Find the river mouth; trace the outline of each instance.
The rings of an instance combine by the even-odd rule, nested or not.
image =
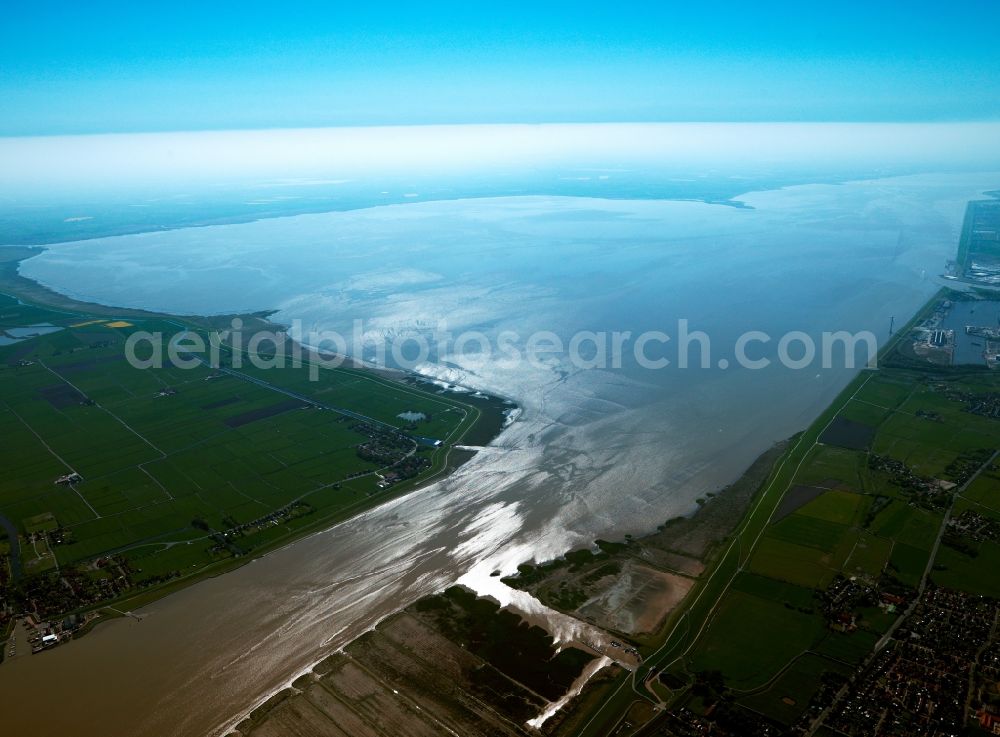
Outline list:
[[[555,361],[511,368],[445,349],[418,367],[431,380],[514,397],[524,412],[498,438],[447,479],[147,607],[145,619],[111,622],[71,646],[0,669],[3,692],[18,695],[17,727],[38,723],[83,734],[204,734],[401,607],[470,573],[511,575],[525,560],[548,560],[595,539],[649,531],[734,479],[768,445],[801,429],[853,375],[853,370],[810,371],[646,370],[639,367],[580,369]],[[279,307],[275,320],[349,333],[355,315],[368,322],[367,339],[433,330],[443,318],[456,330],[476,330],[491,338],[507,328],[571,335],[578,330],[651,330],[689,316],[696,328],[729,346],[741,330],[868,329],[884,339],[891,315],[911,314],[936,288],[933,276],[949,254],[965,202],[987,182],[942,182],[932,177],[828,187],[812,186],[746,196],[753,210],[694,203],[566,202],[564,198],[517,198],[513,201],[464,200],[421,208],[316,216],[61,244],[26,262],[22,274],[72,296],[139,308],[225,312]],[[352,260],[353,274],[336,271],[330,260],[353,251],[325,252],[330,232],[356,238],[379,236],[381,263],[371,269],[372,252]],[[426,239],[418,274],[404,270],[392,254],[401,232]],[[45,709],[43,696],[54,688],[66,693],[66,719]],[[80,687],[92,663],[103,662],[109,676],[100,687]],[[114,726],[107,723],[108,691],[119,705]],[[259,276],[250,295],[238,288],[250,272]],[[226,242],[254,243],[258,250],[226,251]],[[150,289],[136,296],[137,274],[146,273]],[[861,218],[856,214],[877,200],[880,209]]]

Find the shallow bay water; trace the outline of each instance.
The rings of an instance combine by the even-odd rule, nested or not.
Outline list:
[[[768,445],[807,426],[857,369],[718,368],[741,333],[754,329],[770,333],[868,330],[884,341],[892,316],[900,326],[939,286],[936,276],[954,253],[966,201],[997,185],[1000,175],[908,176],[835,185],[806,185],[740,196],[747,208],[691,202],[519,197],[427,202],[62,243],[23,264],[21,273],[71,297],[183,314],[275,309],[276,322],[349,333],[361,319],[367,347],[380,337],[477,330],[492,341],[503,331],[552,331],[567,340],[576,331],[665,331],[676,344],[679,319],[711,337],[712,367],[645,369],[627,356],[621,369],[581,369],[557,354],[534,366],[505,364],[444,346],[416,368],[430,377],[512,397],[523,410],[517,421],[452,476],[226,574],[188,588],[144,609],[142,622],[127,618],[104,625],[76,643],[0,667],[6,721],[18,734],[189,735],[216,733],[235,715],[403,605],[457,581],[502,599],[514,596],[491,572],[513,572],[519,562],[550,559],[572,547],[643,531],[695,508],[695,499],[728,484]]]

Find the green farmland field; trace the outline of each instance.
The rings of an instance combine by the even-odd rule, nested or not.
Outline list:
[[[846,633],[833,630],[822,615],[823,593],[836,581],[852,578],[867,586],[880,581],[914,592],[921,583],[950,506],[955,506],[951,517],[969,511],[1000,520],[1000,463],[981,465],[1000,445],[1000,420],[970,411],[970,400],[1000,394],[1000,372],[954,371],[947,373],[884,368],[866,373],[838,400],[836,412],[824,415],[805,435],[817,440],[798,452],[801,460],[791,474],[780,476],[783,490],[774,498],[771,517],[750,549],[745,538],[736,546],[744,563],[718,598],[710,618],[679,658],[673,649],[670,672],[680,678],[719,670],[738,704],[788,726],[802,715],[825,673],[850,674],[850,664],[861,663],[900,613],[867,600],[855,608],[856,630]],[[1000,540],[970,540],[962,550],[944,543],[938,550],[928,583],[1000,598],[996,572],[1000,563]],[[866,426],[874,431],[869,451],[823,443],[822,431],[836,421],[839,428]],[[680,694],[674,703],[699,708],[699,697]],[[980,473],[958,497],[957,486],[974,469]]]
[[[0,335],[20,335],[39,324],[42,335],[0,343],[0,423],[4,429],[0,455],[0,514],[18,528],[26,578],[56,566],[76,568],[95,581],[104,578],[100,561],[113,557],[127,568],[129,585],[115,596],[127,596],[170,580],[183,579],[261,552],[310,529],[357,512],[394,493],[446,471],[451,446],[471,433],[488,437],[499,429],[504,408],[500,399],[438,392],[431,385],[385,379],[370,372],[350,368],[322,369],[312,381],[309,366],[263,370],[249,365],[236,369],[237,355],[226,351],[219,371],[206,365],[137,369],[125,361],[125,340],[136,330],[174,334],[181,328],[175,321],[160,318],[116,320],[47,310],[0,296]],[[372,438],[398,437],[396,455],[417,470],[390,483],[381,478],[398,466],[364,458],[357,448]],[[405,436],[440,439],[438,448]]]
[[[733,590],[725,599],[711,624],[701,647],[697,648],[690,659],[693,670],[717,670],[722,672],[736,689],[749,689],[762,685],[774,676],[791,660],[810,648],[824,633],[825,627],[821,617],[792,610],[780,602]]]

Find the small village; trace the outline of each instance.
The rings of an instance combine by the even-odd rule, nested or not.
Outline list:
[[[998,603],[980,596],[934,587],[928,588],[891,639],[856,677],[822,722],[843,735],[872,735],[876,737],[940,737],[957,734],[963,729],[967,716],[975,714],[987,730],[1000,725],[995,696],[987,696],[979,680],[990,673],[981,673],[981,658],[989,645],[995,645]],[[992,692],[996,693],[996,682],[991,680]]]

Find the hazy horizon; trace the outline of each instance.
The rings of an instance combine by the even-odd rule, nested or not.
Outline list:
[[[816,168],[856,177],[938,170],[990,170],[1000,165],[1000,154],[991,143],[1000,138],[1000,123],[851,123],[677,122],[665,123],[480,124],[342,127],[11,137],[0,137],[0,157],[9,164],[0,173],[0,186],[19,191],[36,184],[47,188],[79,184],[90,186],[185,182],[215,184],[270,176],[295,185],[297,177],[350,177],[335,184],[384,174],[438,176],[486,169],[619,167],[623,172],[640,168],[673,167],[700,171],[725,168],[728,176],[739,176],[741,166],[786,170]],[[885,172],[885,167],[903,167],[899,172]]]

